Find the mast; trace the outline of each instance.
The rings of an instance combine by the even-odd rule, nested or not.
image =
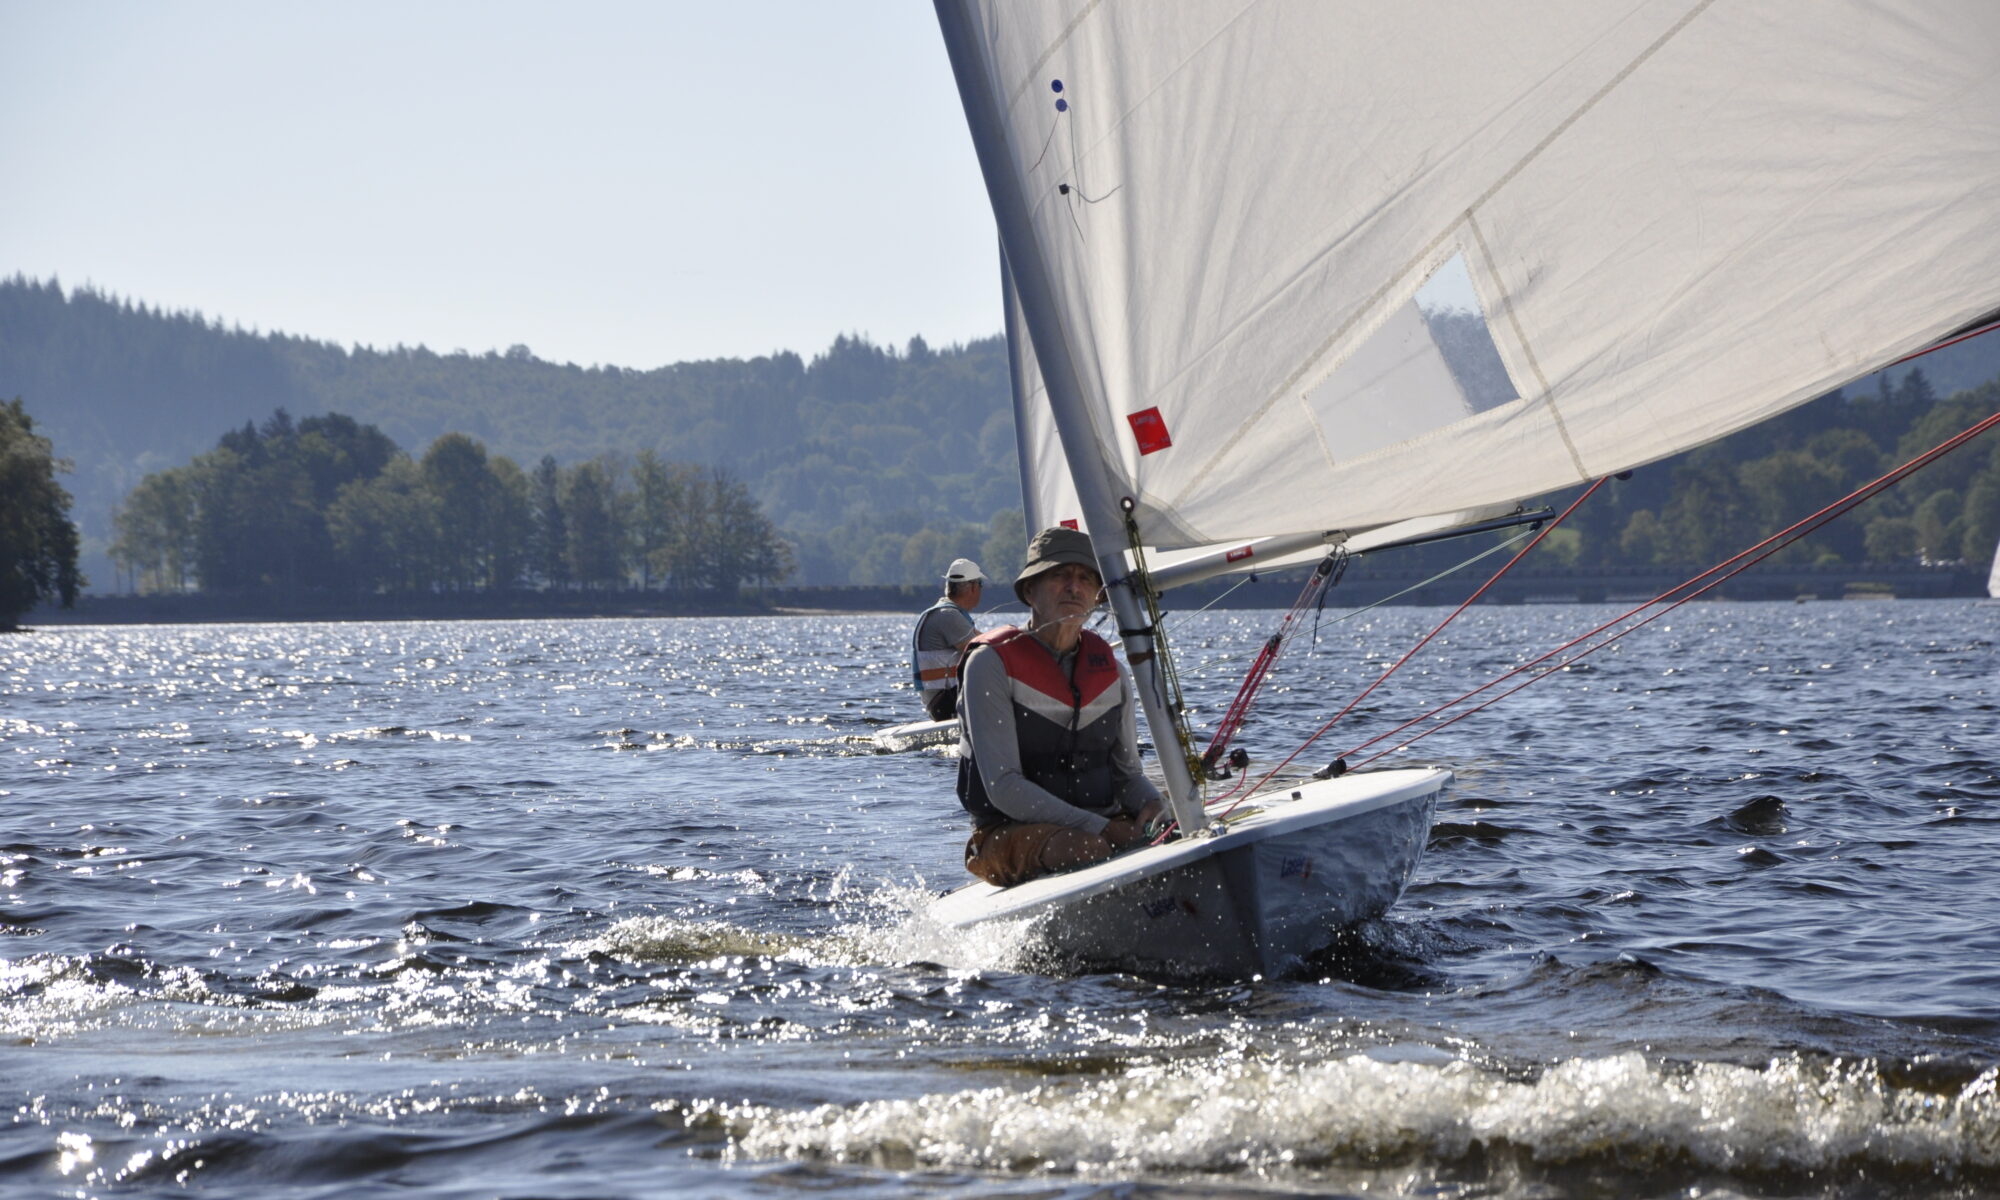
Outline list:
[[[1208,821],[1177,734],[1178,725],[1158,658],[1155,638],[1118,537],[1125,527],[1125,513],[1105,471],[1066,336],[1057,312],[1047,261],[1033,233],[1027,199],[1009,161],[1008,142],[972,26],[969,0],[935,0],[935,7],[998,226],[1007,276],[1013,280],[1086,521],[1093,532],[1093,547],[1162,768],[1173,813],[1182,830],[1190,832],[1206,827]]]

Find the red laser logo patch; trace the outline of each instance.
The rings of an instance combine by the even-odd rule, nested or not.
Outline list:
[[[1164,420],[1157,406],[1127,415],[1142,456],[1170,447],[1172,443]]]

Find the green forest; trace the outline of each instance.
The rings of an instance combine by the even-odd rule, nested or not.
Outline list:
[[[980,555],[1001,513],[1006,545],[1022,543],[1005,352],[999,337],[934,350],[918,338],[896,349],[845,336],[809,361],[790,351],[754,359],[681,363],[649,371],[549,363],[518,346],[500,354],[437,353],[422,347],[354,348],[229,326],[194,313],[169,312],[80,288],[16,278],[0,281],[0,394],[20,395],[76,470],[69,480],[94,588],[110,585],[114,512],[145,476],[178,467],[213,448],[222,435],[283,409],[292,414],[344,414],[413,449],[456,431],[521,465],[551,456],[566,467],[612,454],[718,468],[746,487],[792,548],[795,584],[930,582],[953,556]]]
[[[188,465],[146,475],[117,512],[111,558],[123,576],[121,591],[174,592],[190,589],[241,596],[499,591],[522,587],[600,590],[639,585],[714,592],[782,581],[792,570],[789,548],[740,482],[721,469],[666,462],[648,450],[629,460],[608,455],[566,466],[545,455],[531,473],[462,433],[445,434],[414,460],[380,430],[337,413],[294,420],[282,408],[260,425],[246,423]]]
[[[0,282],[0,395],[20,395],[74,472],[67,480],[94,589],[177,588],[194,579],[243,588],[311,578],[339,563],[344,586],[486,588],[508,579],[566,586],[726,586],[726,578],[810,585],[933,583],[943,562],[967,554],[1004,573],[1023,543],[1004,347],[999,337],[935,349],[919,338],[892,349],[849,335],[809,359],[791,351],[638,370],[544,362],[524,346],[481,354],[341,345],[270,333],[18,276]],[[1643,468],[1599,495],[1545,545],[1549,561],[1567,565],[1706,565],[1753,542],[2000,406],[2000,336],[1994,334],[1874,377],[1698,451]],[[1787,560],[1826,563],[1986,560],[2000,536],[2000,446],[1990,439],[1974,444],[1784,554]],[[772,539],[744,565],[700,566],[672,548],[711,539],[658,533],[659,513],[727,511],[769,523]],[[288,534],[219,549],[224,513],[266,494],[290,470],[288,499],[260,510]],[[602,560],[574,550],[583,534],[566,527],[559,551],[548,514],[588,524],[601,509],[610,548]],[[1403,552],[1402,566],[1456,560],[1466,549],[1451,543]],[[215,513],[186,506],[195,488],[213,488]],[[411,517],[426,510],[458,523],[450,528]],[[398,539],[422,552],[377,554]],[[204,513],[189,529],[173,523],[190,510]],[[479,496],[479,527],[463,497]]]

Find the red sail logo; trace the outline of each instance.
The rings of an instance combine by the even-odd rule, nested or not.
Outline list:
[[[1142,456],[1167,448],[1172,444],[1165,422],[1157,406],[1127,415]]]

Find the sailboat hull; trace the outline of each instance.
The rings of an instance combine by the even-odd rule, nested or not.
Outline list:
[[[874,733],[871,738],[878,749],[885,752],[898,752],[956,743],[959,737],[957,720],[915,722],[886,727]]]
[[[995,922],[1030,922],[1035,964],[1067,969],[1120,969],[1148,974],[1245,976],[1281,973],[1330,943],[1341,929],[1384,912],[1394,903],[1421,859],[1436,806],[1453,779],[1449,771],[1430,768],[1361,773],[1306,784],[1213,833],[1129,853],[1097,866],[1004,889],[977,882],[935,901],[928,913],[940,925],[970,931]]]

